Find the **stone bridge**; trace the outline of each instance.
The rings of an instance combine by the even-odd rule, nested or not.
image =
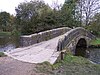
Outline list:
[[[51,63],[52,64],[54,64],[55,63],[57,59],[63,59],[64,56],[67,50],[68,51],[70,50],[73,54],[74,55],[80,56],[87,57],[88,53],[89,52],[85,49],[89,46],[90,41],[96,37],[89,32],[83,28],[79,27],[73,29],[66,27],[62,27],[64,28],[59,28],[46,31],[30,35],[25,36],[21,36],[21,46],[20,48],[16,48],[16,49],[5,52],[5,54],[6,54],[11,57],[18,60],[31,63],[41,63],[47,61]]]

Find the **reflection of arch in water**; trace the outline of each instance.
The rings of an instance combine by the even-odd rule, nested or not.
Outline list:
[[[79,56],[86,57],[86,53],[87,45],[87,41],[83,38],[81,38],[76,45],[75,54],[77,56]]]

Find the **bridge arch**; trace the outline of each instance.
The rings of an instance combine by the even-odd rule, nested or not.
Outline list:
[[[60,51],[62,53],[68,51],[66,50],[70,50],[71,51],[73,55],[87,57],[88,53],[87,55],[88,51],[86,49],[89,45],[89,44],[92,39],[96,39],[94,38],[96,37],[89,32],[83,28],[79,27],[74,29],[73,29],[67,32],[59,39],[57,47],[57,51]],[[82,49],[79,49],[80,48]]]
[[[78,56],[86,57],[87,52],[86,54],[87,44],[87,42],[85,38],[80,38],[77,43],[76,46],[75,51],[75,55]]]

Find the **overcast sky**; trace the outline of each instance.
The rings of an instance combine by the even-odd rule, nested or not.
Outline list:
[[[26,1],[32,1],[30,0],[0,0],[0,12],[3,11],[9,12],[11,14],[15,14],[15,7],[17,7],[19,3]],[[52,4],[53,1],[57,1],[57,0],[44,0],[46,4],[47,2],[49,5],[53,5]],[[58,2],[58,3],[62,3],[63,5],[64,1],[65,0],[58,0]]]

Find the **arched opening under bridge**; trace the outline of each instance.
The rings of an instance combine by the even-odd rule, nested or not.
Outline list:
[[[86,48],[87,50],[87,43],[85,39],[83,38],[81,38],[76,45],[75,54],[75,56],[78,56],[87,57]]]

